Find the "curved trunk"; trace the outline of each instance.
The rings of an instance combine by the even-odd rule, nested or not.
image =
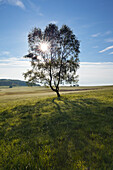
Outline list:
[[[57,93],[57,97],[60,98],[60,96],[59,89],[54,89],[50,84],[50,87],[53,91]]]
[[[57,93],[57,97],[60,98],[59,88],[58,86],[55,90],[52,86],[50,82],[50,86],[51,90],[52,90]]]
[[[59,74],[59,78],[58,83],[56,87],[57,88],[53,88],[52,83],[52,79],[51,68],[51,64],[50,66],[50,79],[49,84],[51,89],[57,93],[57,97],[60,98],[59,89],[60,76],[60,71]]]
[[[60,98],[60,94],[58,90],[56,90],[57,96],[59,98]]]

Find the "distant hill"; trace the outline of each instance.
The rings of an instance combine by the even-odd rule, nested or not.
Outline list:
[[[27,83],[24,81],[18,80],[4,79],[0,79],[0,86],[27,86]]]

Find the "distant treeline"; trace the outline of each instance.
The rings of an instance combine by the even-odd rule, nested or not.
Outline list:
[[[24,81],[18,80],[4,79],[0,79],[0,86],[27,86],[27,83]]]
[[[37,86],[41,86],[38,84],[28,84],[27,82],[19,80],[3,79],[0,79],[0,86],[7,86],[11,87],[20,86],[32,86],[30,85]]]

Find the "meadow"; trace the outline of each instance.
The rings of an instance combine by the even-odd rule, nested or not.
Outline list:
[[[113,86],[105,86],[101,87],[61,87],[61,97],[59,100],[54,93],[49,88],[39,87],[16,87],[12,88],[0,87],[0,170],[8,169],[21,170],[27,169],[30,170],[77,170],[109,169],[111,170],[113,167]]]

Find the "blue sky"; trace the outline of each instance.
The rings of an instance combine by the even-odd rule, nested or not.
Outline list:
[[[21,57],[27,54],[28,49],[27,36],[31,29],[35,27],[39,27],[43,29],[50,23],[56,23],[60,27],[64,24],[68,25],[72,29],[76,36],[80,41],[80,50],[81,52],[79,56],[81,64],[81,66],[78,72],[80,79],[80,85],[94,85],[109,84],[113,84],[113,0],[50,0],[0,0],[0,78],[4,78],[23,79],[22,74],[25,71],[30,67],[29,62],[25,60]]]

